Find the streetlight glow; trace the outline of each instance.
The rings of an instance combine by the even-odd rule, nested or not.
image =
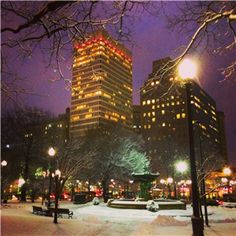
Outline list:
[[[167,182],[168,184],[172,184],[173,182],[173,178],[169,177],[168,179],[167,177]]]
[[[196,62],[195,64],[192,60],[188,59],[184,59],[179,65],[178,68],[178,72],[179,76],[183,79],[194,79],[192,78],[196,77],[197,71],[197,67]]]
[[[225,167],[223,170],[224,175],[231,175],[232,172],[230,168],[229,167]]]
[[[58,168],[56,171],[55,169],[55,175],[59,176],[60,178],[61,174],[61,172]]]
[[[25,184],[25,180],[23,178],[19,178],[18,183],[18,187],[20,187]]]
[[[1,166],[5,167],[6,165],[7,167],[7,162],[8,161],[4,160],[1,162]]]
[[[185,161],[181,161],[177,163],[176,162],[176,167],[177,171],[182,172],[180,173],[184,173],[188,168],[188,166],[186,162]]]
[[[160,181],[161,184],[164,184],[165,182],[164,178],[163,180],[162,178]]]
[[[48,151],[49,156],[51,156],[51,157],[55,156],[56,152],[54,148],[52,147],[50,147]]]

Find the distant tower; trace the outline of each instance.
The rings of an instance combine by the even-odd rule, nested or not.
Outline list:
[[[153,62],[153,70],[141,90],[141,99],[142,113],[141,117],[142,129],[142,133],[151,157],[152,168],[159,171],[165,175],[171,175],[170,170],[173,166],[175,161],[189,157],[189,144],[188,131],[186,97],[186,91],[185,87],[175,80],[177,78],[173,70],[167,71],[164,75],[159,73],[162,67],[170,61],[170,58],[165,58]],[[224,135],[219,126],[219,119],[217,114],[215,101],[195,82],[191,81],[191,100],[193,117],[195,149],[198,163],[203,159],[207,159],[211,160],[208,164],[218,167],[223,163],[225,159],[222,155],[222,148],[221,141],[226,140],[220,136]]]
[[[133,105],[133,131],[139,134],[141,133],[141,108],[143,108],[139,105]]]
[[[76,136],[84,135],[86,131],[90,129],[103,128],[110,126],[115,123],[119,123],[123,126],[132,129],[132,63],[130,51],[113,39],[104,31],[97,31],[87,40],[83,43],[75,43],[74,48],[73,73],[71,105],[70,132],[71,137]]]

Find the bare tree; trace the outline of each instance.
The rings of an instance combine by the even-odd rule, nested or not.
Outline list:
[[[84,142],[83,140],[73,139],[75,140],[69,140],[67,143],[59,142],[55,144],[56,154],[54,157],[54,180],[55,186],[54,190],[55,196],[55,206],[54,223],[57,223],[57,216],[58,202],[61,194],[65,185],[69,178],[75,178],[82,169],[86,167],[88,168],[90,164],[90,160],[89,157],[93,156],[94,150],[87,151],[85,155],[81,149],[83,148]]]
[[[26,89],[20,86],[20,80],[23,80],[9,66],[9,61],[13,58],[9,55],[14,49],[14,57],[17,56],[22,59],[27,58],[31,58],[36,49],[41,49],[46,59],[48,67],[53,68],[58,75],[56,80],[63,79],[66,85],[70,87],[71,80],[65,76],[64,71],[71,68],[66,68],[65,64],[68,58],[71,58],[72,50],[74,42],[84,42],[94,32],[99,29],[106,29],[112,31],[114,36],[118,40],[129,40],[129,36],[130,32],[125,19],[139,13],[139,7],[143,3],[132,1],[114,1],[110,2],[98,1],[55,1],[45,2],[41,1],[37,2],[18,2],[6,1],[1,3],[2,15],[2,58],[2,91],[8,99],[15,101],[16,99],[15,95],[32,93],[31,89]]]
[[[163,4],[165,15],[169,23],[169,27],[173,30],[178,30],[181,34],[183,33],[190,39],[186,46],[182,47],[179,54],[175,59],[168,62],[162,69],[162,73],[166,74],[165,71],[176,67],[186,55],[188,55],[200,48],[207,50],[209,52],[220,55],[226,54],[231,55],[234,53],[236,45],[236,30],[235,26],[236,16],[236,2],[197,1],[199,2],[192,2],[176,3],[176,14],[168,14],[165,4]],[[225,79],[231,79],[235,82],[236,64],[235,59],[232,59],[228,66],[226,68],[222,68],[222,73]]]

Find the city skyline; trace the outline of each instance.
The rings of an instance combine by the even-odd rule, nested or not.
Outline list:
[[[157,17],[144,14],[138,23],[133,26],[133,42],[135,46],[131,47],[133,58],[133,104],[139,104],[139,89],[147,78],[152,66],[152,61],[167,56],[176,55],[175,50],[188,41],[185,35],[178,34],[177,32],[171,32],[168,28],[164,19],[160,19],[156,25]],[[22,66],[18,58],[14,58],[14,50],[8,54],[13,56],[12,66],[16,68],[20,75],[31,78],[31,80],[26,82],[28,87],[32,88],[34,94],[28,94],[26,98],[28,105],[42,107],[56,114],[63,113],[66,107],[70,107],[70,90],[66,89],[63,81],[50,82],[47,78],[56,79],[57,75],[52,68],[46,70],[42,55],[37,49],[36,53],[26,60]],[[200,70],[200,84],[216,101],[217,109],[222,110],[225,114],[225,122],[229,156],[230,162],[235,164],[235,126],[236,115],[233,108],[236,101],[235,86],[234,81],[226,81],[219,83],[224,78],[218,70],[226,65],[230,58],[225,56],[219,57],[207,55],[202,48],[197,54],[202,56],[198,58]],[[71,80],[72,77],[70,70],[65,70],[65,76]],[[72,65],[72,57],[71,60],[67,61],[66,66]],[[170,12],[174,11],[174,9],[170,9]]]

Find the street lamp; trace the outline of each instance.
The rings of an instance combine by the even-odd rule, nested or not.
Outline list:
[[[187,171],[188,167],[188,165],[186,161],[178,161],[175,165],[177,171],[181,173],[182,174]],[[177,196],[176,184],[175,187],[175,195]]]
[[[51,161],[54,156],[55,156],[56,152],[54,148],[52,147],[51,146],[48,150],[48,155],[50,156],[49,163],[49,185],[48,200],[48,206],[49,208],[51,203],[50,198],[51,193],[52,177],[52,163]]]
[[[223,173],[226,177],[227,176],[231,175],[232,172],[230,168],[229,167],[225,167],[224,169],[223,167]]]
[[[186,172],[188,168],[188,164],[184,161],[180,161],[178,162],[177,162],[175,166],[176,166],[176,170],[181,173],[182,173]]]
[[[55,169],[55,204],[54,219],[54,223],[57,223],[58,213],[57,215],[58,207],[59,196],[60,190],[59,192],[60,184],[61,172],[58,168],[56,171]],[[55,156],[55,153],[54,154]]]
[[[1,168],[4,168],[1,170],[1,199],[3,199],[3,203],[6,203],[7,201],[7,199],[4,199],[4,194],[5,196],[4,191],[4,186],[2,178],[4,176],[3,171],[4,173],[3,169],[6,169],[4,167],[8,166],[7,165],[7,161],[5,160],[4,159],[1,163]]]
[[[191,82],[188,80],[195,78],[197,70],[197,67],[195,63],[189,59],[184,59],[178,67],[178,73],[180,77],[180,78],[185,79],[186,96],[188,124],[189,146],[190,162],[191,170],[192,192],[192,196],[193,214],[191,218],[192,223],[193,235],[196,236],[202,236],[204,235],[203,230],[203,220],[200,216],[199,195],[199,191],[197,179],[197,175],[195,157],[194,142],[193,123],[192,125],[193,118],[191,104]]]
[[[2,168],[3,167],[7,166],[7,161],[5,160],[4,159],[1,163]]]

